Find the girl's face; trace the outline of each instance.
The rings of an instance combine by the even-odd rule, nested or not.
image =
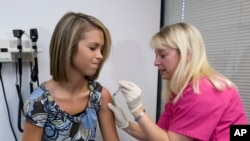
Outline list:
[[[92,29],[85,33],[84,34],[84,39],[80,40],[78,44],[77,51],[73,58],[72,63],[72,67],[75,71],[73,72],[75,73],[79,72],[81,75],[86,76],[93,76],[96,72],[98,69],[103,58],[102,51],[102,49],[104,45],[104,35],[102,31],[96,28],[92,28]]]
[[[165,49],[155,49],[156,58],[155,59],[154,64],[159,70],[162,77],[162,79],[168,80],[172,80],[171,79],[178,65],[180,59],[180,55],[178,50],[176,49],[171,48],[167,46],[166,47]]]

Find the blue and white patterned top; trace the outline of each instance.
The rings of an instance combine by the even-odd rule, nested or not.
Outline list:
[[[78,115],[71,115],[64,111],[60,109],[60,108],[55,102],[51,96],[49,91],[45,88],[44,83],[33,91],[29,98],[25,102],[24,106],[24,110],[25,116],[27,121],[31,123],[44,128],[43,141],[95,141],[97,122],[97,111],[99,110],[101,103],[101,93],[102,87],[99,83],[95,81],[89,82],[90,94],[90,99],[88,103],[88,107],[83,112]]]

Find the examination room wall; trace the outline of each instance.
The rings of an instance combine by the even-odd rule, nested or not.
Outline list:
[[[110,30],[112,38],[112,47],[111,54],[108,60],[104,65],[98,81],[107,88],[112,93],[118,88],[117,81],[125,79],[132,81],[139,85],[143,89],[142,100],[145,108],[150,116],[155,120],[156,113],[157,69],[153,66],[154,56],[154,51],[149,47],[149,42],[152,35],[159,30],[160,24],[160,0],[128,0],[124,1],[110,0],[100,1],[102,0],[90,0],[92,1],[76,0],[72,1],[66,0],[44,0],[40,1],[28,0],[0,0],[0,40],[16,40],[12,33],[12,29],[20,29],[24,30],[29,34],[30,28],[37,28],[38,34],[37,47],[42,50],[38,54],[39,80],[40,84],[50,78],[49,69],[49,46],[51,35],[56,24],[63,14],[69,11],[81,12],[95,16],[103,22]],[[21,133],[18,128],[18,103],[19,101],[15,85],[16,81],[16,68],[15,63],[3,62],[1,71],[12,123],[16,135],[19,141],[21,141]],[[0,110],[1,114],[0,127],[0,140],[7,141],[15,141],[9,123],[7,108],[4,97],[3,88],[4,87],[0,86]],[[22,87],[20,91],[24,100],[30,95],[30,67],[28,62],[23,62]],[[119,95],[115,99],[120,102],[128,118],[134,120],[128,110],[123,96]],[[121,141],[131,141],[136,140],[117,127]],[[102,141],[99,129],[98,128],[96,141]],[[22,36],[22,40],[30,41],[27,34]],[[23,116],[21,120],[23,125],[24,120]],[[36,82],[33,86],[36,87]]]

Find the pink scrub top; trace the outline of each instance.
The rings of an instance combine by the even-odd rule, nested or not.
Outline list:
[[[191,85],[189,85],[183,92],[182,96],[174,105],[171,101],[165,104],[165,108],[158,122],[158,126],[165,130],[170,131],[193,138],[196,141],[229,141],[230,133],[230,125],[235,124],[248,124],[247,118],[246,114],[244,110],[243,104],[239,95],[236,88],[226,89],[222,91],[217,91],[207,79],[201,79],[199,83],[200,93],[195,95]]]

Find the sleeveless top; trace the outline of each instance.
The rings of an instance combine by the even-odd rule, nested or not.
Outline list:
[[[89,84],[90,92],[90,96],[87,108],[82,112],[76,115],[69,114],[61,109],[55,102],[51,96],[49,91],[45,87],[44,83],[34,90],[32,94],[25,100],[24,107],[24,113],[26,121],[31,123],[37,126],[44,128],[43,137],[43,141],[95,141],[97,122],[97,113],[100,107],[101,103],[101,94],[102,86],[96,81],[90,81]]]

